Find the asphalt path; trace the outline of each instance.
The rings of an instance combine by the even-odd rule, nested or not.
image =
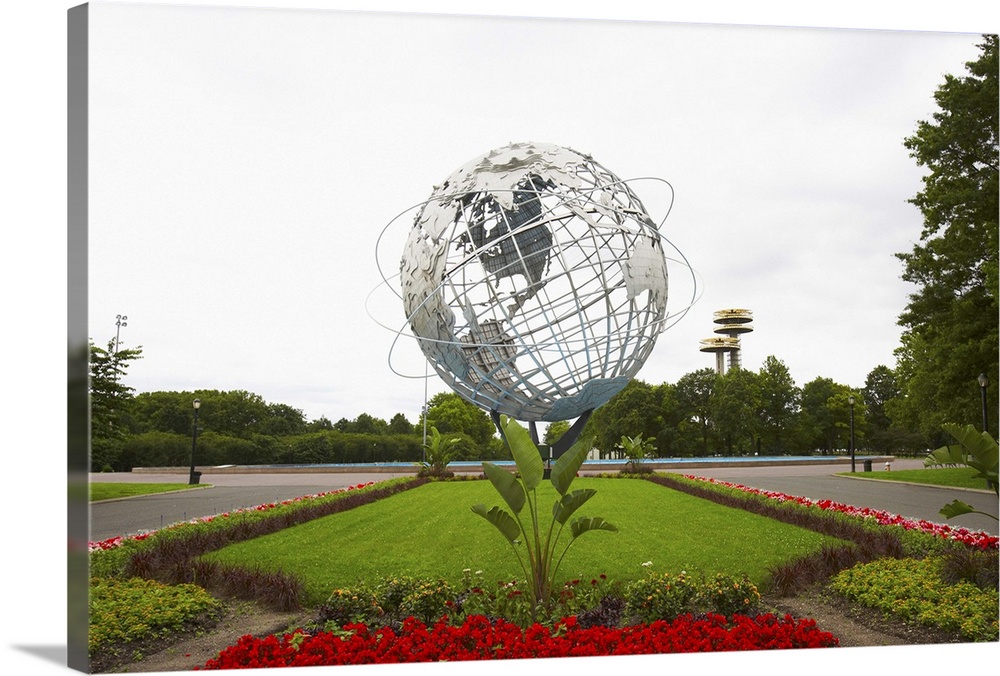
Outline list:
[[[966,514],[947,521],[939,512],[942,507],[956,498],[982,511],[996,515],[1000,510],[996,493],[986,490],[973,490],[931,486],[875,479],[885,469],[877,467],[868,473],[859,470],[851,476],[842,476],[839,472],[849,472],[849,467],[832,470],[827,467],[777,467],[755,468],[714,467],[701,469],[696,474],[760,489],[813,499],[828,499],[848,505],[878,509],[913,519],[919,519],[998,535],[998,521],[982,514]],[[923,460],[896,460],[890,467],[896,470],[923,468]]]
[[[156,530],[171,524],[303,496],[314,495],[369,482],[410,475],[386,473],[289,473],[205,474],[200,479],[205,486],[166,493],[91,503],[89,517],[91,542]],[[840,476],[836,472],[850,471],[848,467],[819,466],[737,467],[701,467],[683,472],[718,479],[756,488],[816,499],[828,499],[853,506],[874,508],[907,517],[998,534],[998,521],[975,513],[946,521],[939,513],[940,508],[955,498],[991,514],[998,514],[997,496],[991,492],[925,486],[897,482],[879,481],[871,478],[886,470],[879,466],[871,474],[858,470],[852,477]],[[101,473],[89,475],[92,482],[166,483],[187,483],[187,474],[166,474]],[[922,460],[896,460],[891,467],[896,470],[922,467]]]

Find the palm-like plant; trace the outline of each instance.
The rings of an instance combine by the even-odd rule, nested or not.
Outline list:
[[[544,477],[544,465],[539,452],[526,430],[515,421],[503,416],[501,426],[515,462],[519,477],[514,476],[510,471],[488,462],[483,463],[484,472],[511,511],[495,506],[488,509],[482,504],[473,505],[472,510],[494,525],[511,545],[528,583],[536,614],[551,610],[552,594],[559,567],[571,544],[583,533],[594,530],[617,532],[617,528],[600,517],[578,517],[569,522],[570,537],[559,553],[559,540],[570,517],[597,492],[593,489],[568,490],[590,448],[579,441],[555,461],[549,479],[560,496],[552,507],[552,518],[547,527],[542,523],[539,513],[537,490]]]
[[[624,454],[628,459],[625,468],[625,472],[638,473],[648,470],[642,464],[644,459],[655,457],[656,449],[654,442],[655,437],[651,437],[644,439],[641,433],[633,437],[622,436],[620,443]]]
[[[444,477],[453,476],[453,472],[447,469],[448,465],[456,456],[456,444],[460,441],[460,437],[446,437],[439,432],[437,427],[430,427],[431,437],[428,443],[424,445],[426,452],[426,460],[421,463],[422,468],[418,474],[420,476],[433,476]]]

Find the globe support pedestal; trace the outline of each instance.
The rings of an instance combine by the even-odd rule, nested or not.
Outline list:
[[[589,409],[584,412],[562,436],[551,445],[548,459],[557,459],[572,447],[580,436],[594,409]],[[502,427],[500,413],[495,410],[491,410],[490,415],[499,433],[505,444],[509,445]],[[529,432],[533,442],[536,446],[540,445],[535,421],[529,421]]]

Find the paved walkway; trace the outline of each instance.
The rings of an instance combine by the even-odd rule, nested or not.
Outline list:
[[[295,473],[206,474],[200,479],[209,486],[176,492],[95,503],[90,506],[91,541],[163,528],[173,523],[278,501],[340,489],[370,481],[380,481],[403,475],[388,473]],[[997,496],[991,492],[931,487],[867,479],[885,470],[880,466],[871,473],[862,472],[860,465],[854,477],[836,476],[836,472],[849,471],[849,467],[807,466],[776,466],[772,467],[703,467],[685,472],[719,479],[763,489],[816,499],[829,499],[850,505],[876,508],[914,519],[920,519],[998,534],[998,521],[974,513],[946,521],[939,513],[940,508],[954,499],[959,499],[992,514],[998,513]],[[156,482],[187,483],[187,472],[180,474],[140,474],[126,473],[90,474],[91,482]],[[896,460],[891,467],[896,470],[922,467],[922,460]]]

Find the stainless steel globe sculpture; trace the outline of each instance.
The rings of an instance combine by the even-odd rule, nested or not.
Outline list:
[[[437,373],[458,395],[491,413],[529,422],[570,420],[586,414],[606,402],[636,375],[652,350],[664,323],[667,305],[667,267],[660,233],[631,187],[587,155],[555,144],[513,143],[471,160],[438,185],[416,215],[400,263],[400,284],[407,321],[424,355]]]

